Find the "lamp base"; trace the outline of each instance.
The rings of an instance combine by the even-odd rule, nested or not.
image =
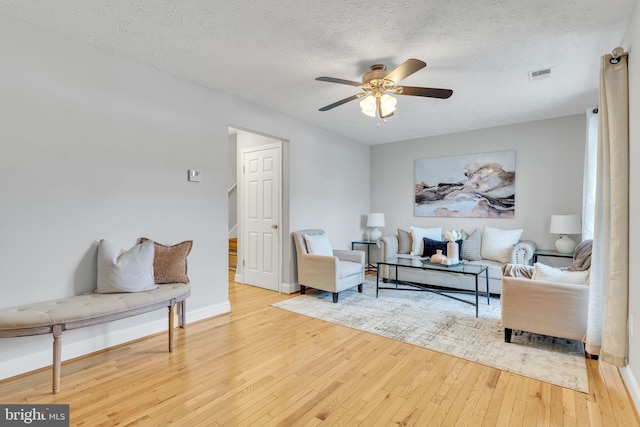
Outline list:
[[[570,238],[566,235],[561,235],[560,238],[555,241],[556,250],[561,253],[568,254],[573,253],[576,246],[576,243]]]
[[[374,241],[375,241],[379,240],[382,236],[382,232],[376,227],[375,229],[370,232],[370,239]]]

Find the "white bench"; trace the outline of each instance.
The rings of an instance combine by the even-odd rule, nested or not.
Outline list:
[[[181,329],[185,324],[185,301],[191,292],[189,284],[176,283],[159,285],[155,290],[133,293],[118,293],[108,294],[90,293],[63,299],[32,304],[16,307],[0,309],[0,338],[53,334],[53,379],[52,383],[53,393],[58,393],[60,386],[61,346],[61,335],[63,331],[95,325],[125,318],[167,307],[169,311],[168,318],[169,352],[173,351],[173,335],[175,311],[177,305],[178,323]]]

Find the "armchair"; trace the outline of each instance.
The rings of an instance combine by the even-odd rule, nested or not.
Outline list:
[[[571,284],[512,277],[503,277],[501,301],[502,309],[502,324],[505,335],[505,342],[510,342],[513,329],[551,336],[582,341],[586,335],[589,293],[589,286],[585,284]]]
[[[308,229],[293,232],[297,255],[297,265],[298,279],[301,294],[305,294],[307,287],[326,291],[332,293],[334,303],[338,302],[338,293],[351,287],[358,286],[358,291],[362,292],[365,270],[365,251],[331,249],[327,239],[324,251],[311,249],[305,236],[327,236],[323,230],[315,229]]]
[[[501,303],[502,321],[506,342],[510,342],[513,329],[563,338],[582,341],[585,337],[587,325],[589,293],[588,277],[590,266],[592,240],[586,240],[575,248],[573,265],[564,269],[558,269],[540,264],[533,266],[504,266],[503,270]],[[509,274],[513,274],[520,277],[510,277]]]

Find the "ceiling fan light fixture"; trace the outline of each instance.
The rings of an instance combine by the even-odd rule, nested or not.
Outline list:
[[[360,103],[362,113],[370,117],[375,117],[377,112],[382,119],[390,116],[396,111],[397,99],[387,94],[383,94],[382,96],[367,95]],[[378,100],[379,102],[379,109],[378,106]]]
[[[397,103],[397,99],[387,94],[383,94],[380,99],[381,117],[387,117],[391,115],[395,112]]]
[[[425,87],[399,86],[399,82],[426,66],[426,62],[416,59],[409,59],[389,72],[384,65],[378,64],[371,66],[371,70],[363,75],[361,82],[330,77],[317,77],[316,80],[358,87],[363,91],[318,109],[322,111],[327,111],[351,101],[361,98],[360,105],[362,113],[370,117],[376,117],[376,115],[381,119],[385,119],[395,114],[397,99],[389,94],[403,95],[445,99],[449,98],[454,92],[450,89],[445,89]]]
[[[375,98],[371,95],[370,95],[366,97],[361,101],[360,102],[360,106],[363,114],[364,114],[371,117],[375,117],[376,111],[376,102]]]

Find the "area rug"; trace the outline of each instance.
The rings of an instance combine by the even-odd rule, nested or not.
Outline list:
[[[331,303],[332,293],[310,290],[307,294],[273,304],[273,306],[300,314],[397,340],[478,363],[585,393],[589,392],[587,371],[581,342],[515,331],[511,343],[504,343],[504,332],[500,322],[500,300],[492,297],[489,306],[485,297],[480,297],[479,318],[475,318],[475,308],[468,304],[428,292],[380,290],[379,298],[375,298],[375,282],[366,280],[362,295],[355,288],[339,293],[339,303]],[[457,293],[456,297],[473,301],[474,295]]]

